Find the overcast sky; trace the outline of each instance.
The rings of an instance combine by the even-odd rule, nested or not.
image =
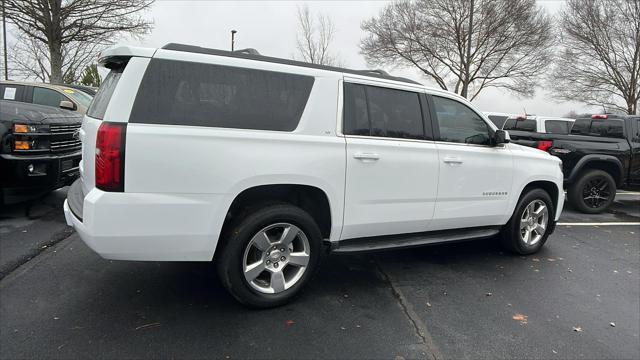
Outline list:
[[[146,15],[154,21],[153,32],[140,40],[126,40],[127,44],[154,47],[160,47],[170,42],[176,42],[214,48],[230,49],[230,29],[238,30],[236,37],[236,49],[250,47],[257,49],[261,54],[278,57],[292,57],[295,52],[297,23],[296,11],[297,6],[307,4],[313,14],[324,14],[333,20],[336,30],[336,37],[332,45],[334,53],[338,55],[346,67],[357,69],[368,68],[365,60],[359,53],[358,45],[364,34],[360,27],[362,21],[376,15],[389,2],[383,1],[203,1],[158,0]],[[580,112],[589,110],[579,103],[556,102],[542,89],[538,90],[535,97],[530,99],[519,99],[504,91],[490,88],[483,91],[474,102],[482,111],[509,112],[521,113],[525,110],[531,114],[561,116],[572,110]],[[404,76],[432,86],[428,79],[411,68],[385,68],[393,75]],[[553,15],[563,6],[563,0],[538,0],[539,4]]]

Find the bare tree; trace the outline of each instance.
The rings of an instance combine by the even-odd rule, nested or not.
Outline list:
[[[95,55],[98,49],[114,42],[123,33],[135,36],[147,33],[151,28],[150,22],[140,16],[140,12],[149,8],[153,0],[6,0],[6,16],[17,27],[26,43],[16,45],[20,53],[13,56],[13,60],[19,64],[35,64],[34,73],[36,77],[46,76],[51,83],[59,83],[70,78],[77,78],[76,73],[87,65],[81,59]],[[24,66],[20,66],[23,72],[29,70]]]
[[[313,64],[332,65],[336,65],[338,61],[336,57],[330,52],[330,47],[335,35],[335,27],[331,19],[323,15],[319,15],[314,19],[307,5],[303,7],[298,7],[297,11],[298,21],[297,49],[298,55],[302,60]]]
[[[590,105],[596,105],[630,114],[637,114],[640,97],[640,0],[569,0],[559,17],[562,30],[560,42],[563,48],[558,57],[550,81],[555,94],[559,99],[580,101]]]
[[[46,45],[34,38],[30,38],[26,33],[21,33],[11,49],[9,57],[12,67],[12,75],[20,78],[47,82],[51,77],[51,67],[50,54]],[[62,46],[62,58],[63,60],[61,68],[62,76],[62,82],[67,83],[74,83],[78,81],[82,75],[81,71],[95,61],[96,55],[107,45],[102,43],[80,42],[67,43]]]
[[[442,89],[451,90],[473,101],[483,89],[490,87],[504,88],[522,96],[533,96],[538,79],[549,63],[553,41],[551,20],[544,10],[536,5],[535,0],[405,0],[387,5],[378,16],[364,22],[361,27],[368,35],[361,42],[361,52],[371,65],[392,65],[403,64],[417,68],[437,83]]]

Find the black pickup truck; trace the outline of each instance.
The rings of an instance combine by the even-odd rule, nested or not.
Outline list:
[[[52,107],[11,101],[0,100],[0,205],[14,203],[39,197],[55,189],[72,183],[78,176],[79,163],[81,158],[81,141],[77,138],[83,116],[76,113]]]
[[[612,115],[607,114],[576,119],[569,135],[549,134],[521,131],[509,131],[512,142],[537,148],[559,157],[563,162],[564,181],[569,201],[576,209],[586,213],[599,213],[608,208],[615,198],[616,189],[627,189],[640,187],[640,116]]]

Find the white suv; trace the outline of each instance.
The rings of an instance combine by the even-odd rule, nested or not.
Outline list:
[[[323,252],[351,252],[404,247],[498,236],[507,248],[521,255],[538,252],[554,228],[564,201],[560,159],[538,150],[508,143],[508,137],[462,97],[380,72],[347,70],[261,56],[251,52],[229,52],[171,43],[160,49],[118,47],[101,54],[100,63],[111,70],[86,114],[80,134],[83,144],[82,178],[71,187],[64,208],[67,221],[91,248],[107,259],[167,261],[216,261],[222,283],[240,302],[255,307],[280,306],[296,294],[310,278]]]

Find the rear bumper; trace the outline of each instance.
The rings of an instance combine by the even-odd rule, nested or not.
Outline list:
[[[76,230],[82,240],[93,250],[104,258],[119,260],[164,261],[211,261],[213,256],[224,217],[225,209],[222,204],[223,195],[159,194],[133,193],[112,193],[94,189],[82,197],[80,211],[73,198],[83,188],[74,184],[71,188],[64,205],[65,221]]]

